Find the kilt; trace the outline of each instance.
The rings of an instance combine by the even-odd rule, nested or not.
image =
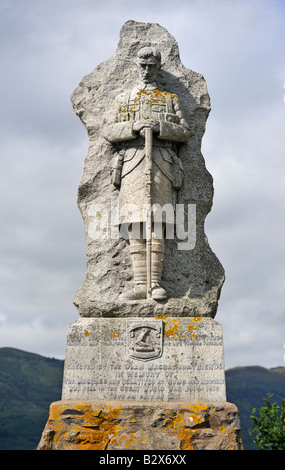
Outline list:
[[[149,202],[147,195],[147,190],[145,170],[146,162],[144,146],[137,146],[124,149],[124,158],[122,170],[120,191],[119,196],[119,218],[120,224],[125,224],[146,222],[146,208]],[[169,147],[153,146],[152,153],[152,170],[151,201],[155,221],[165,223],[174,224],[172,213],[174,213],[173,201],[174,203],[172,183],[172,168],[174,161],[175,152]],[[161,208],[167,204],[172,206],[166,212],[162,212]]]

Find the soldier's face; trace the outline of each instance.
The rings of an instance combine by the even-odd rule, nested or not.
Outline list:
[[[155,63],[139,63],[138,65],[139,75],[141,80],[146,84],[154,82],[156,79],[159,68],[159,64]]]

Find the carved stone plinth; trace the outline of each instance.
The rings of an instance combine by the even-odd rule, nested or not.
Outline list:
[[[156,401],[167,403],[174,401],[194,402],[226,401],[226,393],[222,326],[211,318],[200,317],[180,318],[171,317],[157,318],[80,318],[68,327],[62,394],[62,400],[103,400],[110,401],[117,400],[141,402]]]
[[[135,402],[105,402],[91,401],[87,402],[75,401],[59,401],[51,404],[49,417],[37,450],[164,450],[243,450],[238,410],[235,405],[225,402],[199,403],[150,403],[139,404]]]

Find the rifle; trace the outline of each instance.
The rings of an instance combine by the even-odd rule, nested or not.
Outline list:
[[[145,130],[145,144],[146,164],[145,168],[146,182],[146,187],[147,201],[148,205],[146,217],[146,253],[147,275],[147,298],[151,298],[151,255],[152,233],[152,212],[151,203],[152,175],[152,153],[153,133],[152,129],[147,127]]]

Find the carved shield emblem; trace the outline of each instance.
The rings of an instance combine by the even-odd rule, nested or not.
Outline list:
[[[129,325],[128,332],[128,352],[130,357],[137,360],[146,361],[158,358],[162,355],[163,343],[163,322],[159,320],[149,321],[133,322]]]

